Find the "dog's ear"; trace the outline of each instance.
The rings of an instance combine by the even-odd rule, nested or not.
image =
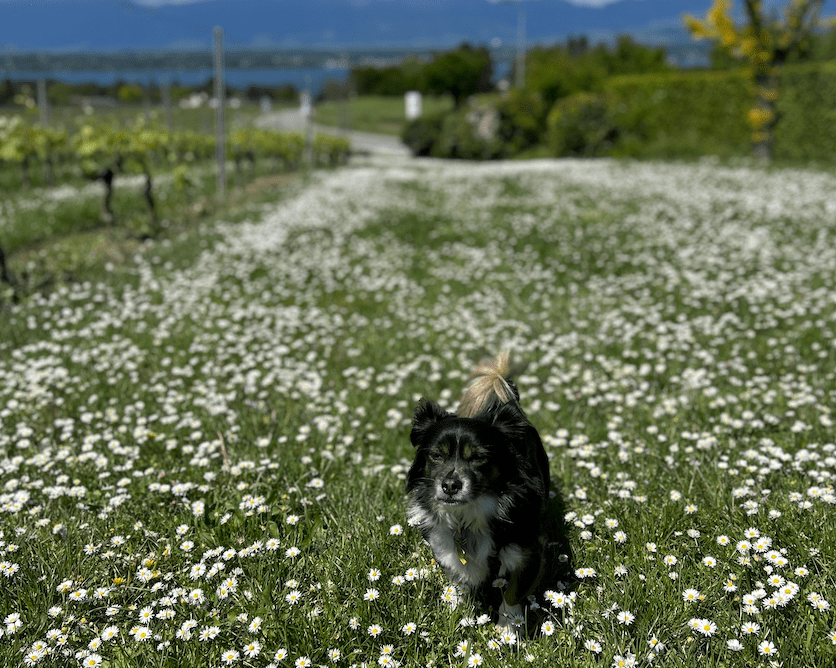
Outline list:
[[[476,417],[476,418],[487,422],[504,434],[510,440],[514,440],[522,437],[530,426],[529,422],[522,410],[515,401],[510,401],[505,403],[498,405]]]
[[[427,399],[422,399],[415,411],[410,439],[413,445],[417,447],[423,443],[428,433],[433,426],[442,420],[453,415],[443,409],[436,403]]]

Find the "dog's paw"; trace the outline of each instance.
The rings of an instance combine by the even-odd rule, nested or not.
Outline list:
[[[501,635],[505,635],[512,634],[515,638],[524,635],[525,627],[525,618],[521,604],[509,605],[503,600],[499,608],[499,614],[497,624],[497,628]]]

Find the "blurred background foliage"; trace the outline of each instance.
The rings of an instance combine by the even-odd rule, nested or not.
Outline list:
[[[533,48],[526,53],[525,85],[511,81],[511,90],[471,96],[468,104],[414,121],[404,129],[403,138],[416,155],[475,159],[558,156],[621,156],[641,158],[694,158],[708,154],[727,158],[751,155],[753,143],[753,115],[763,91],[756,88],[750,63],[720,41],[713,45],[710,68],[681,70],[667,64],[664,49],[639,45],[624,35],[613,45],[590,45],[586,37],[572,38],[566,44]],[[832,163],[836,157],[836,31],[831,27],[810,32],[774,71],[776,91],[770,113],[774,119],[771,159],[786,161]],[[432,92],[422,81],[420,63],[409,62],[401,79],[413,89]],[[358,93],[383,92],[368,73],[357,78]],[[398,80],[394,67],[385,74],[389,82]],[[471,86],[476,94],[483,89]]]

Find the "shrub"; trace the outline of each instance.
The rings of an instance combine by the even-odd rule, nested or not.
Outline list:
[[[499,138],[503,144],[503,150],[506,155],[515,155],[542,142],[546,127],[546,120],[548,109],[540,94],[525,91],[512,90],[509,95],[501,100],[496,107],[499,115]]]
[[[608,154],[618,139],[620,131],[613,117],[611,106],[603,94],[581,93],[562,100],[555,104],[548,116],[548,125],[547,142],[553,154],[559,156],[598,156]]]
[[[411,151],[414,156],[430,156],[432,148],[437,141],[441,134],[444,115],[437,115],[418,118],[406,124],[402,134],[402,140]]]
[[[451,113],[444,117],[440,134],[431,151],[432,157],[468,159],[474,160],[495,159],[504,156],[502,143],[496,133],[496,128],[490,128],[485,132],[480,130],[480,125],[487,120],[490,124],[494,122],[487,116],[471,110],[464,110]]]
[[[420,118],[407,124],[401,138],[415,156],[426,156],[475,160],[494,159],[505,156],[506,152],[499,134],[499,115],[493,108],[454,111],[443,115]]]

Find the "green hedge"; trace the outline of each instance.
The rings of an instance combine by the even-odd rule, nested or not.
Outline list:
[[[746,155],[750,149],[750,130],[746,121],[746,112],[752,105],[753,95],[746,72],[741,71],[719,72],[678,72],[615,77],[606,82],[605,93],[611,116],[620,129],[620,141],[614,149],[618,153],[648,157],[695,157],[708,154],[725,156]]]
[[[779,121],[776,128],[775,147],[775,158],[804,161],[836,162],[836,62],[797,65],[786,68],[783,74],[781,96],[778,101]]]
[[[645,157],[682,158],[715,155],[724,157],[749,155],[751,151],[751,130],[746,121],[746,113],[754,104],[753,85],[746,70],[718,72],[677,72],[615,77],[607,81],[604,93],[600,96],[609,113],[597,115],[603,120],[590,130],[590,144],[613,123],[617,128],[618,139],[610,149],[611,154]],[[835,162],[836,158],[836,62],[789,65],[783,70],[778,105],[779,121],[775,131],[774,158],[781,160]],[[555,109],[572,106],[568,99],[557,104],[550,115],[549,132],[553,143]],[[581,103],[585,96],[574,96]]]
[[[467,111],[415,122],[407,128],[403,138],[416,154],[477,159],[513,156],[542,144],[553,155],[601,156],[610,155],[649,158],[692,158],[708,155],[730,157],[751,155],[751,129],[747,122],[747,112],[754,104],[754,87],[746,70],[726,71],[681,71],[611,77],[600,92],[579,93],[559,100],[545,116],[542,96],[535,92],[514,93],[493,103],[500,122],[496,136],[488,140],[478,135]],[[778,160],[836,162],[836,62],[790,65],[783,70],[778,105],[779,121],[775,131],[774,157]]]
[[[547,143],[553,155],[592,157],[611,154],[622,140],[624,130],[619,124],[615,110],[616,106],[610,96],[593,93],[580,93],[560,100],[552,107],[547,120]]]

